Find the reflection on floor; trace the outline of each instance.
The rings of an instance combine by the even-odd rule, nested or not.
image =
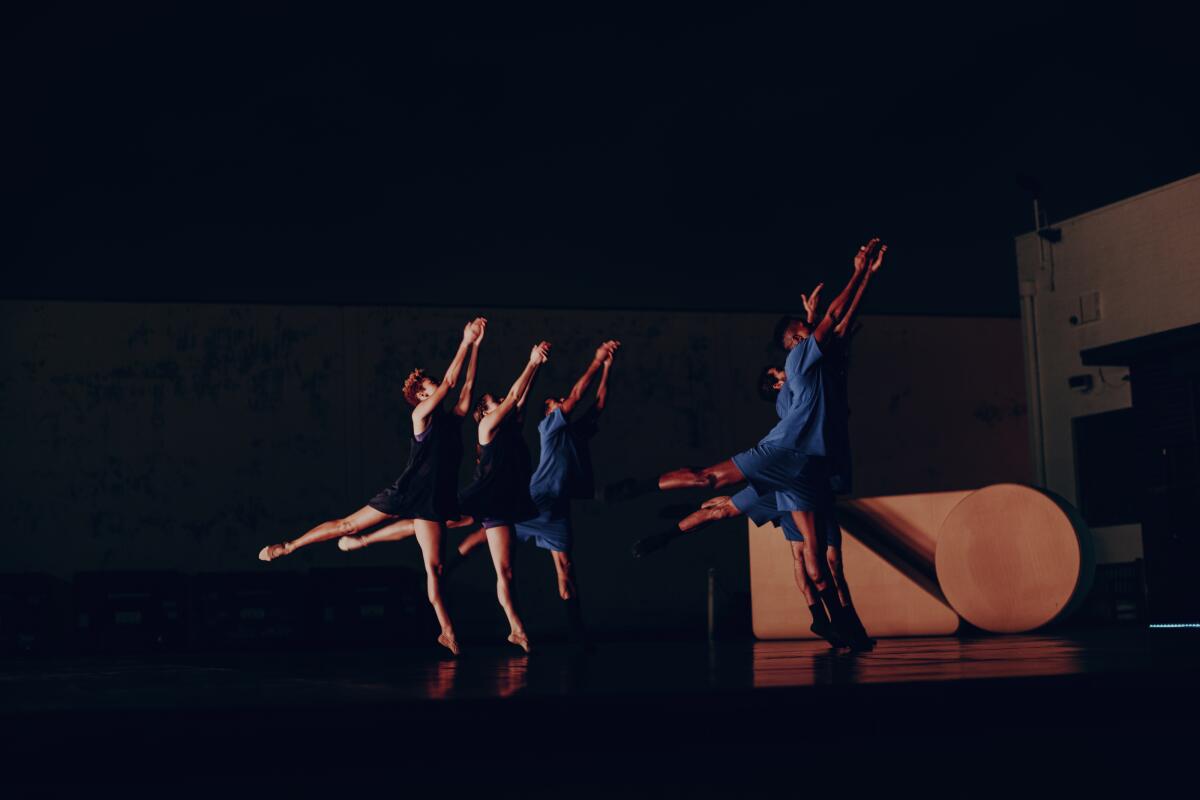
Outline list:
[[[960,765],[982,763],[1016,747],[1027,761],[1063,759],[1117,746],[1126,757],[1163,759],[1192,740],[1173,733],[1200,716],[1194,677],[1200,664],[1200,631],[1121,629],[1065,635],[881,640],[874,653],[842,655],[811,641],[599,643],[590,652],[550,645],[525,654],[496,646],[470,648],[456,661],[429,649],[332,652],[80,657],[0,661],[0,766],[17,781],[46,785],[131,781],[150,787],[192,772],[216,783],[234,776],[274,790],[341,781],[351,752],[354,774],[388,786],[402,767],[406,781],[433,781],[449,770],[461,784],[484,789],[495,772],[532,757],[542,782],[594,780],[625,789],[631,784],[704,786],[772,782],[800,748],[817,748],[848,770],[863,762],[906,770],[933,752]],[[482,736],[495,746],[470,750],[466,769],[461,744],[479,745]],[[70,753],[71,770],[62,770],[63,754]]]

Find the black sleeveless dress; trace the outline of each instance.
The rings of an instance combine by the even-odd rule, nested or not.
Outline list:
[[[400,477],[370,500],[368,505],[383,513],[402,518],[443,522],[460,517],[457,495],[458,474],[462,453],[462,418],[438,407],[431,415],[428,426],[422,437],[412,436],[408,464]]]
[[[537,516],[538,510],[530,497],[529,486],[532,470],[531,456],[522,432],[522,419],[516,412],[500,424],[491,442],[479,447],[479,458],[472,483],[459,492],[459,504],[463,512],[470,515],[480,523],[510,524]]]

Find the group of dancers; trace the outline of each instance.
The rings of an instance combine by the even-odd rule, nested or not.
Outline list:
[[[585,637],[572,553],[571,500],[595,496],[589,444],[607,400],[610,370],[620,342],[606,340],[596,349],[593,359],[567,395],[547,397],[538,429],[541,445],[540,458],[535,470],[522,432],[525,405],[537,370],[549,359],[551,344],[543,340],[531,349],[528,361],[505,395],[484,394],[471,405],[479,352],[488,324],[482,316],[466,323],[458,350],[439,383],[418,367],[407,376],[401,393],[412,408],[412,438],[408,463],[400,477],[351,515],[319,524],[298,538],[261,548],[258,559],[271,562],[310,544],[337,538],[339,549],[350,552],[379,543],[416,537],[423,556],[428,596],[441,629],[438,642],[456,655],[461,651],[443,595],[443,580],[473,551],[486,542],[497,576],[497,597],[511,628],[508,641],[529,652],[531,645],[517,605],[513,583],[514,539],[529,541],[551,553],[572,639],[581,643]],[[464,454],[463,427],[468,413],[477,424],[475,468],[472,483],[459,490],[459,469]],[[446,561],[442,545],[448,529],[464,529],[469,532]],[[576,412],[595,376],[600,375],[594,401],[586,411]],[[465,364],[466,374],[453,407],[445,408],[452,389],[457,386]]]
[[[523,435],[523,413],[534,376],[550,355],[550,342],[538,342],[506,395],[484,394],[471,406],[479,351],[488,321],[478,317],[464,326],[461,344],[439,383],[417,368],[404,381],[403,396],[412,407],[412,439],[408,465],[398,479],[350,516],[322,523],[295,539],[263,547],[258,558],[270,562],[313,543],[337,538],[340,550],[351,552],[378,543],[415,537],[422,551],[429,599],[441,629],[438,642],[457,656],[460,649],[442,591],[445,578],[470,554],[486,542],[495,569],[498,599],[511,629],[507,640],[528,652],[532,646],[519,612],[513,587],[513,540],[527,541],[551,553],[572,641],[584,642],[585,634],[572,558],[571,501],[596,497],[589,445],[607,401],[609,374],[620,342],[603,341],[568,395],[546,398],[539,427],[540,455],[535,469]],[[791,544],[795,578],[812,614],[811,630],[835,647],[863,651],[875,646],[856,614],[841,560],[841,531],[835,515],[835,496],[852,490],[846,383],[847,347],[857,309],[872,276],[881,268],[887,246],[874,237],[855,254],[851,278],[822,314],[817,313],[821,284],[802,298],[805,314],[780,319],[774,338],[788,352],[784,365],[764,367],[759,386],[765,399],[774,399],[779,421],[757,445],[711,467],[674,469],[652,479],[630,478],[607,485],[600,496],[613,502],[652,492],[691,488],[718,490],[744,482],[746,486],[734,494],[712,497],[668,530],[637,540],[632,553],[640,559],[715,521],[745,514],[758,524],[774,523]],[[477,424],[475,468],[471,484],[458,489],[465,419],[469,413]],[[443,542],[450,528],[467,532],[448,560],[443,558]],[[576,410],[598,374],[595,399],[585,411]],[[452,406],[445,407],[464,370],[465,376]]]

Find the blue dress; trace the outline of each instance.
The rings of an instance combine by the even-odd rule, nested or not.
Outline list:
[[[529,493],[538,510],[537,515],[516,524],[517,537],[550,551],[565,552],[570,549],[573,532],[570,514],[570,499],[591,497],[595,490],[588,442],[596,432],[599,409],[594,405],[577,419],[570,421],[559,407],[539,423],[540,456],[538,465],[530,479]]]

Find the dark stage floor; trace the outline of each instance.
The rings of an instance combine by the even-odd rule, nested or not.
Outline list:
[[[949,765],[975,770],[998,769],[997,781],[1037,767],[1071,780],[1085,779],[1078,758],[1107,760],[1108,773],[1152,759],[1161,777],[1165,758],[1189,748],[1199,707],[1193,683],[1200,663],[1200,631],[1118,629],[1063,635],[885,640],[869,655],[834,654],[821,644],[805,642],[599,643],[590,653],[549,645],[529,656],[497,647],[474,647],[454,661],[431,649],[81,657],[0,661],[0,721],[7,772],[16,781],[55,785],[112,783],[149,790],[187,776],[180,789],[274,787],[298,792],[363,780],[377,784],[433,787],[449,775],[455,785],[521,794],[578,794],[671,787],[701,791],[718,786],[775,785],[814,763],[836,768],[837,781],[937,774]],[[518,769],[528,786],[497,777]]]

